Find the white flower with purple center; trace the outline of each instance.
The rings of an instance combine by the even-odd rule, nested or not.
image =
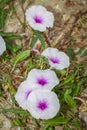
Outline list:
[[[59,49],[53,48],[48,48],[44,50],[41,55],[45,56],[48,60],[51,67],[51,68],[55,68],[61,70],[65,68],[69,67],[70,63],[69,61],[69,57],[63,52],[58,50]]]
[[[0,35],[0,55],[2,55],[6,49],[6,45],[4,40]]]
[[[49,27],[47,28],[52,27],[53,27],[54,22],[54,18],[53,13],[50,12],[46,10],[46,8],[40,5],[35,5],[37,6],[33,6],[27,9],[25,15],[26,15],[26,19],[31,27],[35,30],[37,30],[43,32],[46,30],[46,27]]]
[[[27,101],[27,109],[31,114],[34,118],[39,119],[50,119],[54,117],[58,112],[60,108],[59,99],[58,101],[57,95],[53,92],[49,90],[35,90],[37,91],[33,91],[30,95]]]
[[[27,79],[28,83],[34,87],[40,89],[47,89],[52,90],[58,83],[59,85],[59,80],[56,75],[55,72],[49,69],[44,70],[36,69],[32,69],[29,73]]]
[[[15,98],[19,105],[24,109],[26,109],[26,103],[28,98],[30,94],[33,90],[35,88],[33,88],[31,83],[30,87],[27,81],[23,81],[25,82],[22,82],[18,88],[18,90],[15,96]]]

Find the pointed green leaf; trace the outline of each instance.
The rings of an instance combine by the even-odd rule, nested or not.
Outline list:
[[[62,124],[66,124],[68,121],[69,120],[63,117],[55,117],[55,118],[48,120],[44,121],[45,125],[47,125],[47,124],[51,126],[61,125]]]
[[[16,52],[21,49],[21,46],[19,46],[15,44],[10,43],[6,43],[6,46],[7,48],[12,54]]]
[[[33,48],[35,44],[38,39],[38,37],[37,36],[33,36],[32,39],[30,46],[32,48]]]
[[[36,35],[41,42],[43,49],[47,48],[46,47],[46,43],[42,34],[41,33],[41,32],[34,30],[33,29],[34,35]]]
[[[0,9],[0,28],[3,29],[5,24],[6,16],[7,18],[8,9]]]
[[[87,50],[86,50],[82,53],[81,57],[87,56]]]
[[[15,57],[11,60],[12,64],[16,64],[17,62],[25,60],[26,58],[30,56],[30,50],[25,50],[27,51],[24,51],[20,53]]]
[[[73,82],[75,75],[76,74],[72,72],[72,73],[67,76],[66,79],[65,79],[58,85],[61,86],[65,85],[72,82]]]
[[[70,123],[75,126],[74,127],[78,130],[82,130],[80,124],[80,123],[76,117],[75,120],[74,118],[72,122]]]
[[[66,102],[71,108],[75,109],[76,107],[76,103],[73,98],[68,94],[70,94],[70,90],[69,92],[68,88],[64,94],[64,98]]]

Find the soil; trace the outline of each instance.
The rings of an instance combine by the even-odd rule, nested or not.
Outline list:
[[[73,48],[74,48],[74,52],[79,52],[77,51],[81,48],[84,48],[82,52],[81,53],[85,52],[86,49],[87,51],[87,0],[74,0],[76,1],[70,0],[52,0],[54,1],[46,0],[26,0],[25,5],[24,3],[23,8],[21,4],[20,5],[20,0],[15,0],[14,5],[15,11],[16,9],[15,13],[11,12],[8,16],[6,20],[5,29],[4,27],[4,32],[15,32],[16,34],[25,36],[27,41],[29,42],[30,39],[32,35],[32,32],[30,27],[26,29],[23,28],[21,24],[22,23],[26,22],[24,13],[27,8],[33,5],[40,4],[45,6],[48,10],[53,12],[55,17],[55,23],[53,28],[49,30],[42,34],[45,36],[45,40],[46,40],[48,44],[47,46],[56,47],[62,51],[66,51],[66,48],[70,46]],[[84,90],[76,100],[78,100],[81,102],[78,108],[78,117],[81,121],[82,119],[83,126],[83,130],[86,130],[87,128],[87,84],[85,84]],[[0,129],[3,130],[23,130],[19,127],[15,128],[12,128],[10,120],[10,117],[8,119],[8,116],[3,114],[0,114],[0,122],[4,124],[3,125]],[[17,89],[21,81],[22,71],[26,70],[25,67],[26,67],[26,63],[25,63],[21,65],[20,64],[20,69],[16,70],[16,74],[21,75],[18,77],[16,77],[17,81],[17,83],[15,79],[15,75],[12,75],[13,80],[14,78],[13,86],[17,86],[15,88]],[[8,98],[7,100],[3,99],[0,99],[0,106],[3,107],[10,108],[11,105],[9,91],[8,94]],[[83,62],[83,61],[87,62],[87,56],[83,57],[83,58],[78,54],[76,58],[77,59],[79,59],[75,62]],[[24,47],[25,48],[27,48],[27,43],[25,47],[25,41],[23,40],[16,40],[15,43]],[[40,42],[38,41],[35,46],[35,48],[40,50],[41,48]],[[72,38],[76,39],[76,42],[71,41],[71,40],[67,35],[65,36],[67,33],[72,36]],[[4,71],[9,74],[10,68],[7,66],[5,66]],[[59,126],[54,128],[56,129],[54,130],[63,130],[63,127]],[[31,127],[32,130],[35,130],[35,128]],[[9,116],[13,116],[14,118],[14,114]],[[83,21],[80,19],[84,19]],[[4,67],[0,68],[0,69],[4,69],[2,68]],[[24,68],[24,70],[20,70]],[[86,72],[87,74],[87,69]],[[24,128],[22,129],[25,130]]]

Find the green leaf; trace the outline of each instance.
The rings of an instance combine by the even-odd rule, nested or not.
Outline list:
[[[0,34],[3,38],[4,36],[4,39],[8,42],[12,40],[21,39],[22,39],[22,36],[18,35],[14,34],[16,33],[10,32],[6,33],[4,32],[0,32]]]
[[[23,127],[23,122],[18,119],[14,119],[12,123],[13,123],[14,126],[18,126]]]
[[[74,85],[73,83],[73,94],[74,96],[78,96],[79,93],[82,88],[82,80],[81,82],[77,82],[79,83]]]
[[[87,56],[87,50],[86,50],[82,53],[81,57]]]
[[[34,30],[33,29],[34,35],[38,36],[37,37],[41,42],[43,49],[47,48],[46,47],[46,43],[42,34],[41,33],[41,32]]]
[[[44,121],[45,125],[56,126],[57,125],[66,124],[69,120],[63,117],[55,117],[55,118],[48,120]]]
[[[67,49],[66,49],[68,54],[70,58],[70,60],[73,60],[75,57],[74,49],[71,45],[71,47],[67,47]]]
[[[7,9],[0,9],[0,28],[3,29],[4,29],[5,22],[7,15],[7,14],[9,10]]]
[[[7,48],[12,54],[16,52],[21,49],[21,46],[16,45],[13,40],[19,39],[23,38],[21,36],[17,35],[12,32],[7,33],[3,32],[0,32],[0,34],[4,39],[6,42],[6,46]]]
[[[22,46],[19,46],[15,44],[10,43],[6,43],[6,46],[8,50],[11,50],[9,51],[13,54],[22,48],[20,47]]]
[[[24,51],[20,53],[15,57],[11,60],[12,64],[16,64],[17,62],[25,60],[26,58],[30,56],[30,50],[25,50],[27,51]]]
[[[1,30],[0,35],[6,38],[13,39],[19,39],[23,37],[19,35],[14,34],[16,33],[10,32],[2,32]]]
[[[26,111],[21,109],[17,109],[11,108],[13,109],[9,108],[11,109],[0,108],[0,113],[6,113],[10,112],[16,114],[25,114],[29,115],[30,114]]]
[[[11,0],[0,0],[0,7],[1,7],[5,4]]]
[[[72,72],[72,73],[67,76],[66,79],[65,79],[59,84],[59,88],[61,86],[63,86],[69,83],[73,82],[75,75],[76,74]]]
[[[47,48],[46,47],[46,43],[43,36],[42,35],[38,35],[38,37],[41,42],[43,49]]]
[[[72,125],[74,125],[74,127],[78,130],[82,130],[79,122],[77,118],[75,118],[74,120],[73,118]]]
[[[49,126],[50,125],[46,124],[43,126],[43,130],[48,130]]]
[[[73,98],[69,95],[71,92],[71,90],[67,89],[65,93],[64,94],[64,98],[66,102],[71,108],[75,109],[76,108],[76,104]]]
[[[35,44],[38,39],[38,37],[37,36],[33,36],[32,39],[30,46],[32,48],[33,48]]]

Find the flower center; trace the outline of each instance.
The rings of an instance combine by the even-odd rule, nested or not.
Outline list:
[[[37,104],[37,108],[43,111],[44,110],[48,108],[47,102],[45,101],[39,101],[38,106]]]
[[[52,61],[50,62],[54,62],[52,63],[57,64],[61,61],[58,59],[53,57],[49,59]]]
[[[30,94],[32,91],[31,89],[30,91],[26,92],[25,98],[27,99]]]
[[[37,78],[37,83],[43,86],[47,84],[47,80],[44,78],[39,78],[38,80]]]
[[[39,16],[35,16],[34,19],[36,23],[42,24],[43,23],[43,19]]]

